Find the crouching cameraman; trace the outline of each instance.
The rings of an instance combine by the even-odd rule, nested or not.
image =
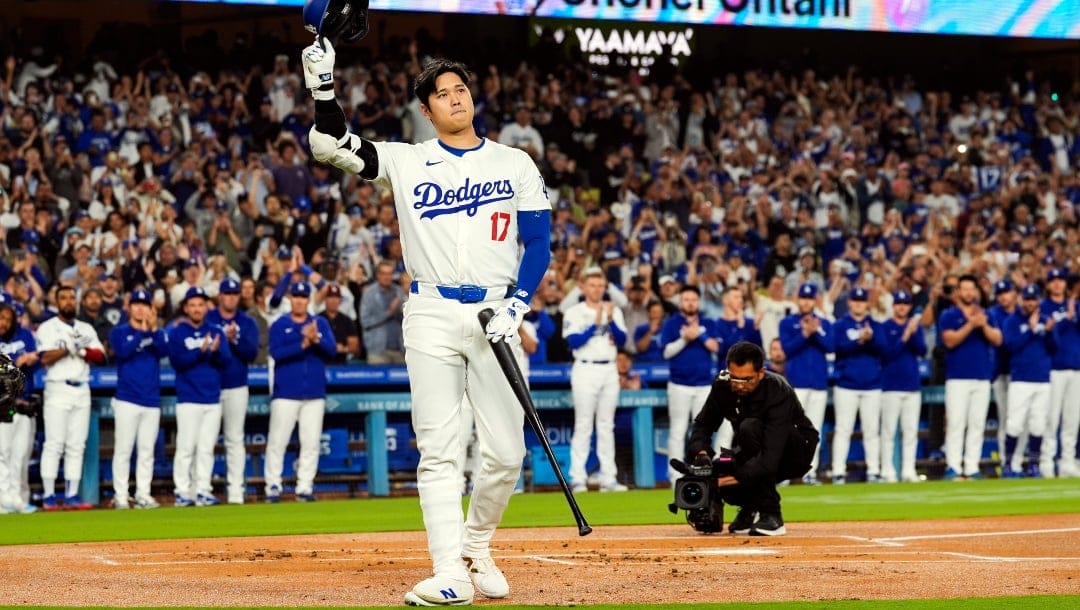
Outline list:
[[[718,475],[716,490],[725,503],[741,507],[729,528],[730,533],[771,536],[785,534],[777,482],[800,477],[809,470],[819,439],[819,434],[806,416],[792,388],[782,376],[764,370],[764,354],[761,348],[749,342],[738,342],[729,349],[726,357],[727,367],[714,382],[703,409],[694,421],[687,448],[695,467],[710,463],[712,454],[711,439],[724,420],[730,421],[734,430],[731,452],[733,460],[733,474],[725,474],[732,466],[715,463],[713,472]]]

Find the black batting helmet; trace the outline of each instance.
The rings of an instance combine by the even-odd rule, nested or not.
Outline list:
[[[303,19],[306,29],[322,37],[328,38],[333,42],[343,41],[354,42],[366,37],[369,29],[368,20],[368,0],[305,0],[303,11]]]

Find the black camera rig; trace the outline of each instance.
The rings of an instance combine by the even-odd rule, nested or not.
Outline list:
[[[681,460],[673,459],[669,462],[674,469],[684,475],[675,481],[674,490],[674,502],[667,506],[671,513],[677,514],[679,509],[685,509],[687,522],[697,531],[708,534],[723,531],[723,504],[716,481],[718,477],[732,475],[734,471],[734,461],[730,454],[723,452],[718,458],[707,465],[696,463],[687,464]]]

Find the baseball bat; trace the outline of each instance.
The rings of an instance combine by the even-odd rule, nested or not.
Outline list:
[[[504,340],[497,343],[490,343],[500,367],[525,413],[525,419],[538,438],[551,464],[577,524],[580,536],[586,536],[592,531],[580,509],[569,485],[554,454],[549,440],[527,387],[524,377],[508,344]],[[483,329],[495,314],[492,309],[486,308],[478,313],[478,319]]]

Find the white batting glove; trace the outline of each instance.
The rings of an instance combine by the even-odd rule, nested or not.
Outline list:
[[[327,100],[334,99],[333,78],[335,59],[335,52],[331,43],[328,39],[322,39],[305,48],[302,53],[302,61],[306,85],[316,100]],[[326,89],[322,89],[325,85],[330,85]]]
[[[313,125],[309,131],[309,143],[313,156],[317,161],[332,165],[346,172],[357,174],[361,172],[366,165],[357,153],[361,146],[361,139],[353,133],[346,133],[340,140],[317,130]]]
[[[517,298],[508,298],[488,323],[485,329],[487,339],[492,343],[498,343],[501,339],[509,342],[515,338],[525,316],[530,310],[529,305]]]

